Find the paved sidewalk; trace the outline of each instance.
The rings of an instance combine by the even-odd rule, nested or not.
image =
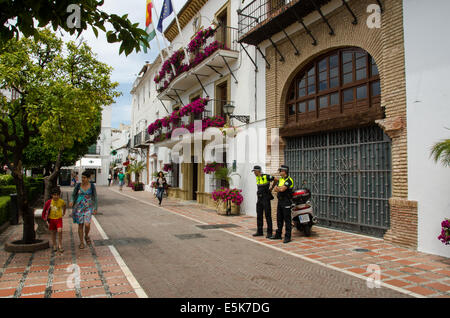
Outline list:
[[[126,275],[118,263],[111,250],[108,246],[93,246],[80,250],[77,228],[69,216],[71,210],[69,208],[63,221],[63,243],[64,253],[53,252],[50,233],[37,238],[50,240],[50,249],[31,253],[9,253],[4,250],[4,242],[21,239],[23,224],[9,226],[7,230],[0,235],[0,298],[86,298],[110,298],[137,297],[135,291],[129,282]],[[91,225],[90,237],[92,241],[104,239],[93,221]],[[71,287],[68,281],[74,283],[75,269],[74,264],[78,265],[80,273],[80,286]]]
[[[368,273],[368,265],[378,265],[381,272],[381,281],[383,286],[389,287],[416,297],[441,297],[450,298],[450,259],[443,257],[423,253],[400,247],[377,238],[344,232],[317,226],[313,227],[311,237],[307,237],[293,228],[292,239],[294,240],[287,245],[278,240],[273,241],[262,237],[253,237],[252,235],[256,230],[256,218],[251,216],[220,216],[213,209],[191,202],[164,198],[162,208],[200,222],[211,224],[234,224],[240,226],[222,230],[272,248],[278,249],[291,254],[348,274],[365,279],[374,273]],[[139,200],[157,205],[157,201],[153,194],[146,192],[135,192],[125,186],[122,195],[130,196]],[[354,249],[367,249],[367,252],[358,252]],[[109,189],[118,193],[117,186]]]

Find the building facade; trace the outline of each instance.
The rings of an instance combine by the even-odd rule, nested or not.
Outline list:
[[[195,114],[183,119],[186,125],[193,124],[194,120],[202,121],[204,127],[209,120],[215,121],[214,127],[224,130],[228,140],[223,140],[227,145],[225,150],[219,146],[213,152],[206,146],[209,142],[208,137],[193,137],[201,146],[200,154],[191,149],[191,158],[188,162],[172,163],[172,172],[179,183],[168,192],[170,196],[214,206],[211,193],[227,183],[216,179],[213,175],[203,173],[206,164],[221,160],[230,170],[230,180],[227,186],[242,190],[244,200],[240,207],[240,213],[256,216],[256,184],[255,177],[251,171],[254,165],[266,165],[265,110],[265,61],[256,55],[256,49],[238,43],[238,17],[236,12],[242,4],[240,0],[218,1],[193,0],[187,2],[178,14],[182,34],[179,33],[175,20],[165,29],[164,34],[171,44],[172,51],[189,56],[182,59],[185,67],[175,78],[169,78],[166,85],[167,76],[157,84],[158,98],[170,103],[172,110],[179,110],[201,99],[209,99],[202,114]],[[155,146],[164,145],[169,148],[174,147],[174,143],[164,141],[154,143]],[[234,112],[228,115],[225,108],[228,104],[234,106]],[[215,157],[205,157],[205,153]]]
[[[441,19],[435,19],[435,15],[449,9],[446,1],[439,1],[430,7],[419,1],[396,0],[388,1],[278,1],[258,0],[246,2],[246,6],[239,12],[240,41],[258,47],[267,60],[266,79],[266,106],[267,128],[280,128],[281,148],[277,159],[274,155],[267,167],[272,173],[283,163],[291,166],[291,176],[298,182],[305,180],[312,191],[315,211],[322,225],[383,237],[387,241],[423,251],[448,256],[448,252],[437,239],[440,232],[440,223],[448,212],[450,201],[438,193],[449,186],[449,172],[431,161],[429,157],[431,144],[445,137],[445,118],[450,118],[444,95],[435,92],[432,82],[442,88],[444,68],[436,72],[440,54],[445,51],[447,44],[440,41],[433,42],[433,54],[423,41],[426,32],[433,33],[437,24],[447,24]],[[417,37],[418,26],[414,23],[425,17],[427,27],[419,32],[423,37]],[[423,74],[433,79],[425,85]],[[424,56],[433,62],[423,63]],[[272,150],[269,145],[266,152],[270,155]],[[253,10],[258,6],[264,10]]]

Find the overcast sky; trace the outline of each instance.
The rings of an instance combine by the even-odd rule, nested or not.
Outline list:
[[[98,56],[99,60],[113,67],[112,80],[120,83],[118,90],[122,92],[122,96],[116,100],[116,103],[112,105],[112,127],[117,129],[121,122],[126,124],[130,124],[131,118],[131,96],[130,92],[134,81],[138,73],[146,61],[152,62],[159,52],[156,39],[150,42],[151,48],[146,54],[141,51],[139,54],[131,53],[127,58],[123,53],[119,55],[120,43],[111,44],[107,42],[105,34],[100,31],[98,40],[90,28],[81,34],[83,38]],[[141,28],[145,29],[146,0],[106,0],[102,8],[103,11],[120,15],[128,14],[128,17],[132,23],[139,23]],[[178,13],[187,0],[171,0],[175,9]],[[159,18],[163,0],[153,0]],[[163,23],[163,28],[167,27],[174,18],[173,12]],[[65,35],[64,40],[75,40],[75,36]],[[155,28],[159,20],[153,14],[153,20]]]

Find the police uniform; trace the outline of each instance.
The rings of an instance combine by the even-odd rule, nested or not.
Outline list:
[[[272,236],[272,228],[271,205],[271,201],[273,197],[270,191],[270,182],[274,180],[273,176],[265,174],[259,175],[261,176],[256,176],[257,190],[257,202],[256,206],[257,216],[257,233],[254,234],[254,236],[258,236],[263,235],[263,214],[265,214],[267,225],[267,237]],[[255,166],[253,170],[259,170],[259,166]]]
[[[291,216],[292,192],[294,185],[294,181],[289,175],[284,178],[280,178],[278,181],[278,187],[286,186],[288,188],[283,192],[278,192],[277,197],[278,197],[277,214],[277,230],[275,236],[271,237],[273,239],[281,239],[281,235],[284,221],[286,226],[285,235],[285,240],[286,244],[291,239],[292,223]]]

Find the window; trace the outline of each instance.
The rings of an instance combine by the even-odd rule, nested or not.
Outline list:
[[[293,80],[286,97],[286,121],[302,121],[307,118],[313,120],[320,119],[321,114],[341,113],[354,110],[364,110],[365,107],[380,106],[380,98],[381,92],[378,68],[373,58],[365,51],[359,48],[345,48],[332,51],[320,56],[302,69]]]

